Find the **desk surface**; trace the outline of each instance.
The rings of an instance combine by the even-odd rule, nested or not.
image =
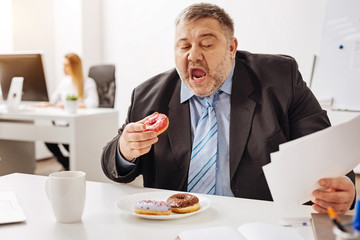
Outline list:
[[[0,191],[7,190],[14,191],[27,216],[27,221],[23,223],[0,225],[0,239],[107,239],[174,239],[181,231],[200,228],[220,226],[231,226],[235,228],[244,223],[251,222],[257,222],[278,223],[279,221],[273,202],[243,199],[230,197],[212,196],[207,196],[211,202],[210,208],[203,212],[186,218],[167,220],[151,220],[139,218],[119,211],[115,205],[116,200],[122,197],[137,193],[149,191],[160,191],[156,189],[138,188],[125,185],[94,182],[87,181],[86,203],[82,221],[77,223],[69,224],[61,224],[56,222],[53,216],[50,204],[46,196],[44,188],[46,177],[16,173],[0,177]],[[296,230],[306,239],[315,239],[310,225],[305,227],[297,227]],[[301,210],[310,217],[311,208],[307,206],[301,206]]]
[[[15,119],[40,118],[50,118],[59,117],[63,119],[67,119],[76,117],[89,116],[93,115],[110,113],[117,112],[117,110],[110,108],[96,108],[78,109],[76,113],[67,113],[64,109],[60,108],[50,107],[33,107],[26,105],[22,105],[18,111],[9,112],[4,106],[5,105],[0,105],[0,118],[11,119]]]

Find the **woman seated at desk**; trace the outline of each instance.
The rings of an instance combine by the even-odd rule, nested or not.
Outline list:
[[[52,95],[50,99],[50,103],[46,102],[38,104],[37,106],[44,107],[52,105],[52,106],[59,107],[63,108],[67,96],[77,96],[79,100],[79,108],[97,108],[99,103],[97,90],[95,82],[92,78],[84,78],[81,60],[79,56],[73,53],[68,53],[65,57],[63,62],[64,72],[66,76],[60,83],[57,87],[55,91]],[[65,170],[69,170],[69,158],[63,155],[57,143],[45,143],[47,147],[54,155],[60,163],[61,163]],[[69,144],[63,144],[64,148],[69,151]]]

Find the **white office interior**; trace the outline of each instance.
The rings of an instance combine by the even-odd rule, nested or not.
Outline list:
[[[70,152],[70,159],[78,159],[71,166],[86,171],[91,182],[87,183],[87,201],[82,221],[72,224],[55,224],[43,187],[46,178],[34,178],[22,175],[4,176],[0,182],[0,190],[7,189],[7,181],[12,184],[28,217],[24,225],[6,225],[1,236],[20,236],[23,229],[33,239],[98,239],[108,234],[109,239],[143,239],[156,233],[159,239],[172,239],[184,229],[190,229],[200,222],[201,226],[211,226],[230,225],[234,227],[249,220],[277,223],[277,211],[272,202],[214,196],[210,196],[212,207],[204,214],[191,218],[168,221],[149,221],[119,214],[120,204],[115,206],[119,198],[143,193],[144,190],[118,184],[105,184],[111,181],[102,174],[100,156],[105,142],[117,134],[117,130],[125,120],[133,88],[151,77],[174,67],[174,53],[175,19],[179,12],[192,3],[203,2],[214,3],[224,8],[234,20],[238,49],[256,53],[283,54],[295,57],[304,80],[314,92],[323,108],[327,110],[333,125],[344,123],[360,114],[360,95],[356,93],[360,86],[360,4],[359,0],[206,0],[181,0],[175,1],[159,0],[0,0],[0,54],[27,53],[41,53],[48,92],[50,96],[64,75],[63,68],[64,55],[70,52],[78,54],[82,58],[84,74],[87,75],[91,66],[102,64],[115,64],[116,94],[114,109],[107,109],[74,115],[38,114],[33,126],[28,116],[2,117],[0,112],[0,150],[13,147],[12,141],[8,146],[6,140],[20,140],[16,148],[34,154],[36,161],[48,158],[52,154],[44,147],[44,141],[35,141],[33,145],[29,145],[35,135],[44,140],[55,139],[77,147]],[[54,129],[46,122],[54,119],[67,122],[71,127]],[[306,239],[314,239],[312,228],[295,228]],[[342,60],[341,69],[325,67],[329,59]],[[14,123],[23,121],[27,123],[18,128]],[[22,132],[21,137],[13,136],[12,131]],[[233,214],[236,203],[241,214]],[[162,234],[158,234],[159,223],[164,230]],[[323,76],[336,78],[326,82]],[[360,175],[360,165],[353,170]],[[221,207],[222,212],[216,212],[215,207]],[[6,99],[0,99],[0,105],[5,103]],[[301,208],[303,214],[310,209]],[[49,139],[50,133],[58,136]],[[330,62],[333,67],[336,62]]]
[[[57,83],[63,76],[62,63],[64,54],[71,52],[79,53],[83,60],[85,73],[91,65],[105,63],[112,63],[116,65],[116,76],[118,87],[116,105],[120,112],[120,122],[124,119],[132,90],[135,86],[154,75],[174,67],[173,52],[174,28],[174,20],[180,10],[192,3],[202,1],[181,1],[171,2],[163,0],[148,1],[84,0],[2,0],[0,10],[0,28],[1,32],[0,45],[0,52],[38,50],[44,51],[44,61],[49,95],[53,92]],[[228,11],[235,21],[235,34],[239,42],[239,49],[255,52],[287,54],[296,58],[301,72],[305,81],[309,82],[311,74],[313,61],[313,55],[319,52],[327,1],[310,1],[256,0],[251,2],[243,1],[208,1],[218,4]]]
[[[116,64],[116,82],[117,86],[115,107],[119,112],[119,126],[124,121],[133,88],[150,77],[174,67],[173,52],[174,28],[174,20],[180,10],[192,3],[201,1],[173,1],[157,0],[153,1],[79,0],[1,0],[0,5],[0,52],[8,53],[15,52],[40,51],[43,55],[43,61],[48,91],[50,95],[55,89],[57,84],[64,75],[62,66],[63,56],[69,52],[74,52],[82,57],[85,75],[90,66],[98,64]],[[232,1],[209,1],[222,7],[233,17],[235,25],[235,35],[238,39],[239,44],[238,49],[261,53],[287,54],[294,57],[297,61],[304,80],[309,85],[313,80],[315,56],[319,56],[324,30],[324,23],[329,1],[296,0],[292,1],[277,0]],[[41,143],[36,143],[36,155],[38,159],[47,155]],[[319,96],[319,100],[326,103],[332,96]],[[342,122],[342,118],[337,115],[333,117],[335,122]],[[349,119],[351,114],[346,113],[344,119]]]
[[[116,106],[119,110],[119,118],[121,123],[125,118],[132,89],[138,84],[154,75],[174,67],[173,54],[174,20],[179,10],[196,1],[137,1],[65,0],[33,0],[29,1],[21,0],[2,0],[0,10],[0,31],[2,32],[0,40],[0,52],[39,50],[43,52],[43,62],[45,69],[48,91],[50,95],[63,75],[62,63],[64,54],[74,52],[82,56],[85,74],[91,65],[109,63],[116,65],[117,92],[116,97]],[[236,28],[236,35],[239,40],[239,49],[244,49],[256,52],[280,53],[294,56],[298,61],[305,80],[309,79],[311,72],[313,55],[318,52],[321,36],[326,1],[307,2],[301,1],[274,1],[270,2],[257,0],[251,3],[232,1],[213,1],[226,9],[234,19]],[[44,155],[41,144],[37,144],[37,155],[40,159]]]

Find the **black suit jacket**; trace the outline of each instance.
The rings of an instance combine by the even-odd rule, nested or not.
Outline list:
[[[300,74],[295,60],[289,56],[254,54],[242,51],[238,51],[235,59],[236,63],[234,72],[231,99],[230,134],[230,169],[231,189],[236,197],[266,200],[272,199],[262,168],[266,164],[270,162],[270,153],[278,150],[279,144],[328,127],[330,123],[325,111],[323,111],[312,93],[307,87]],[[102,158],[102,164],[103,170],[107,177],[118,182],[132,182],[139,174],[143,175],[145,187],[150,187],[186,191],[189,163],[191,152],[190,113],[188,101],[180,105],[180,91],[181,81],[175,69],[173,69],[150,79],[134,89],[126,121],[116,137],[105,146]],[[166,114],[169,118],[169,129],[159,136],[159,141],[152,148],[149,153],[139,157],[133,170],[124,176],[120,176],[116,167],[115,158],[118,139],[127,123],[137,121],[156,111]],[[354,183],[354,175],[352,171],[349,176]]]

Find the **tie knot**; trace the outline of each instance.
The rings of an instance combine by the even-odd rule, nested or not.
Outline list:
[[[211,107],[213,106],[214,100],[216,96],[220,93],[221,93],[221,90],[217,90],[215,93],[209,96],[205,97],[201,97],[202,100],[203,98],[206,108]]]
[[[206,108],[212,107],[213,101],[213,95],[207,97],[203,97],[203,98]]]

